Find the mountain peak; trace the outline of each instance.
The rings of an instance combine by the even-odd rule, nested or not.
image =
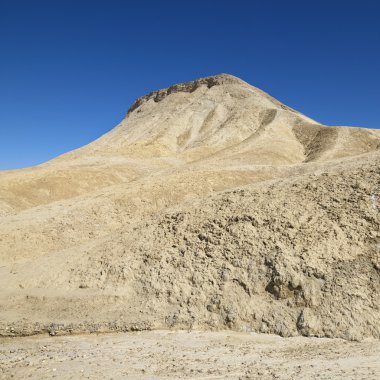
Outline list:
[[[209,76],[186,82],[175,84],[167,88],[162,89],[154,91],[146,95],[139,97],[132,105],[129,109],[127,115],[152,98],[156,102],[160,101],[169,95],[173,93],[182,92],[193,92],[201,86],[206,86],[210,88],[217,85],[231,84],[235,84],[248,85],[247,83],[237,77],[229,74],[222,73],[213,76]]]
[[[65,157],[98,157],[104,155],[115,155],[133,159],[169,157],[178,162],[187,162],[203,160],[213,160],[224,161],[226,165],[244,164],[249,165],[287,165],[364,153],[376,149],[379,142],[377,133],[347,128],[328,128],[287,106],[261,90],[232,75],[226,74],[219,74],[173,85],[148,94],[137,99],[128,111],[127,116],[118,126],[97,140]]]

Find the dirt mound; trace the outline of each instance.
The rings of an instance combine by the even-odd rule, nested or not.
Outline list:
[[[326,127],[293,110],[237,78],[223,74],[160,90],[138,99],[120,125],[93,143],[34,168],[0,173],[0,287],[0,335],[30,334],[47,331],[53,334],[86,331],[127,330],[158,328],[232,329],[275,333],[284,336],[305,335],[360,339],[364,337],[379,337],[380,248],[379,192],[380,186],[380,131],[345,127]]]

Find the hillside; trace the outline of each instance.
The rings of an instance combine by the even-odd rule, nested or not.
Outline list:
[[[274,333],[284,336],[304,335],[357,339],[380,336],[380,205],[380,131],[359,128],[324,126],[279,102],[260,90],[233,76],[222,74],[172,86],[138,98],[119,125],[94,142],[33,168],[0,172],[0,335],[25,335],[48,331],[52,334],[89,331],[132,330],[167,328],[228,329]]]

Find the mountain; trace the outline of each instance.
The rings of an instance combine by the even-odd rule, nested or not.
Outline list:
[[[159,328],[237,329],[276,333],[287,337],[299,334],[357,339],[380,336],[379,320],[380,314],[380,222],[379,218],[380,160],[380,130],[324,126],[279,102],[262,91],[231,75],[222,74],[168,87],[138,98],[119,125],[92,143],[33,168],[0,172],[0,300],[0,335],[30,334],[47,331],[52,334],[87,331],[129,330]]]

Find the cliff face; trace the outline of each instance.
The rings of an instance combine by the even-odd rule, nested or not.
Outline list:
[[[229,328],[275,333],[286,336],[301,334],[359,339],[366,336],[379,337],[380,278],[379,245],[380,134],[377,130],[324,126],[282,104],[260,90],[233,76],[223,74],[176,85],[138,98],[118,126],[92,143],[34,168],[0,173],[0,287],[0,330],[1,334],[26,334],[43,331],[92,331],[175,327],[186,328]]]

